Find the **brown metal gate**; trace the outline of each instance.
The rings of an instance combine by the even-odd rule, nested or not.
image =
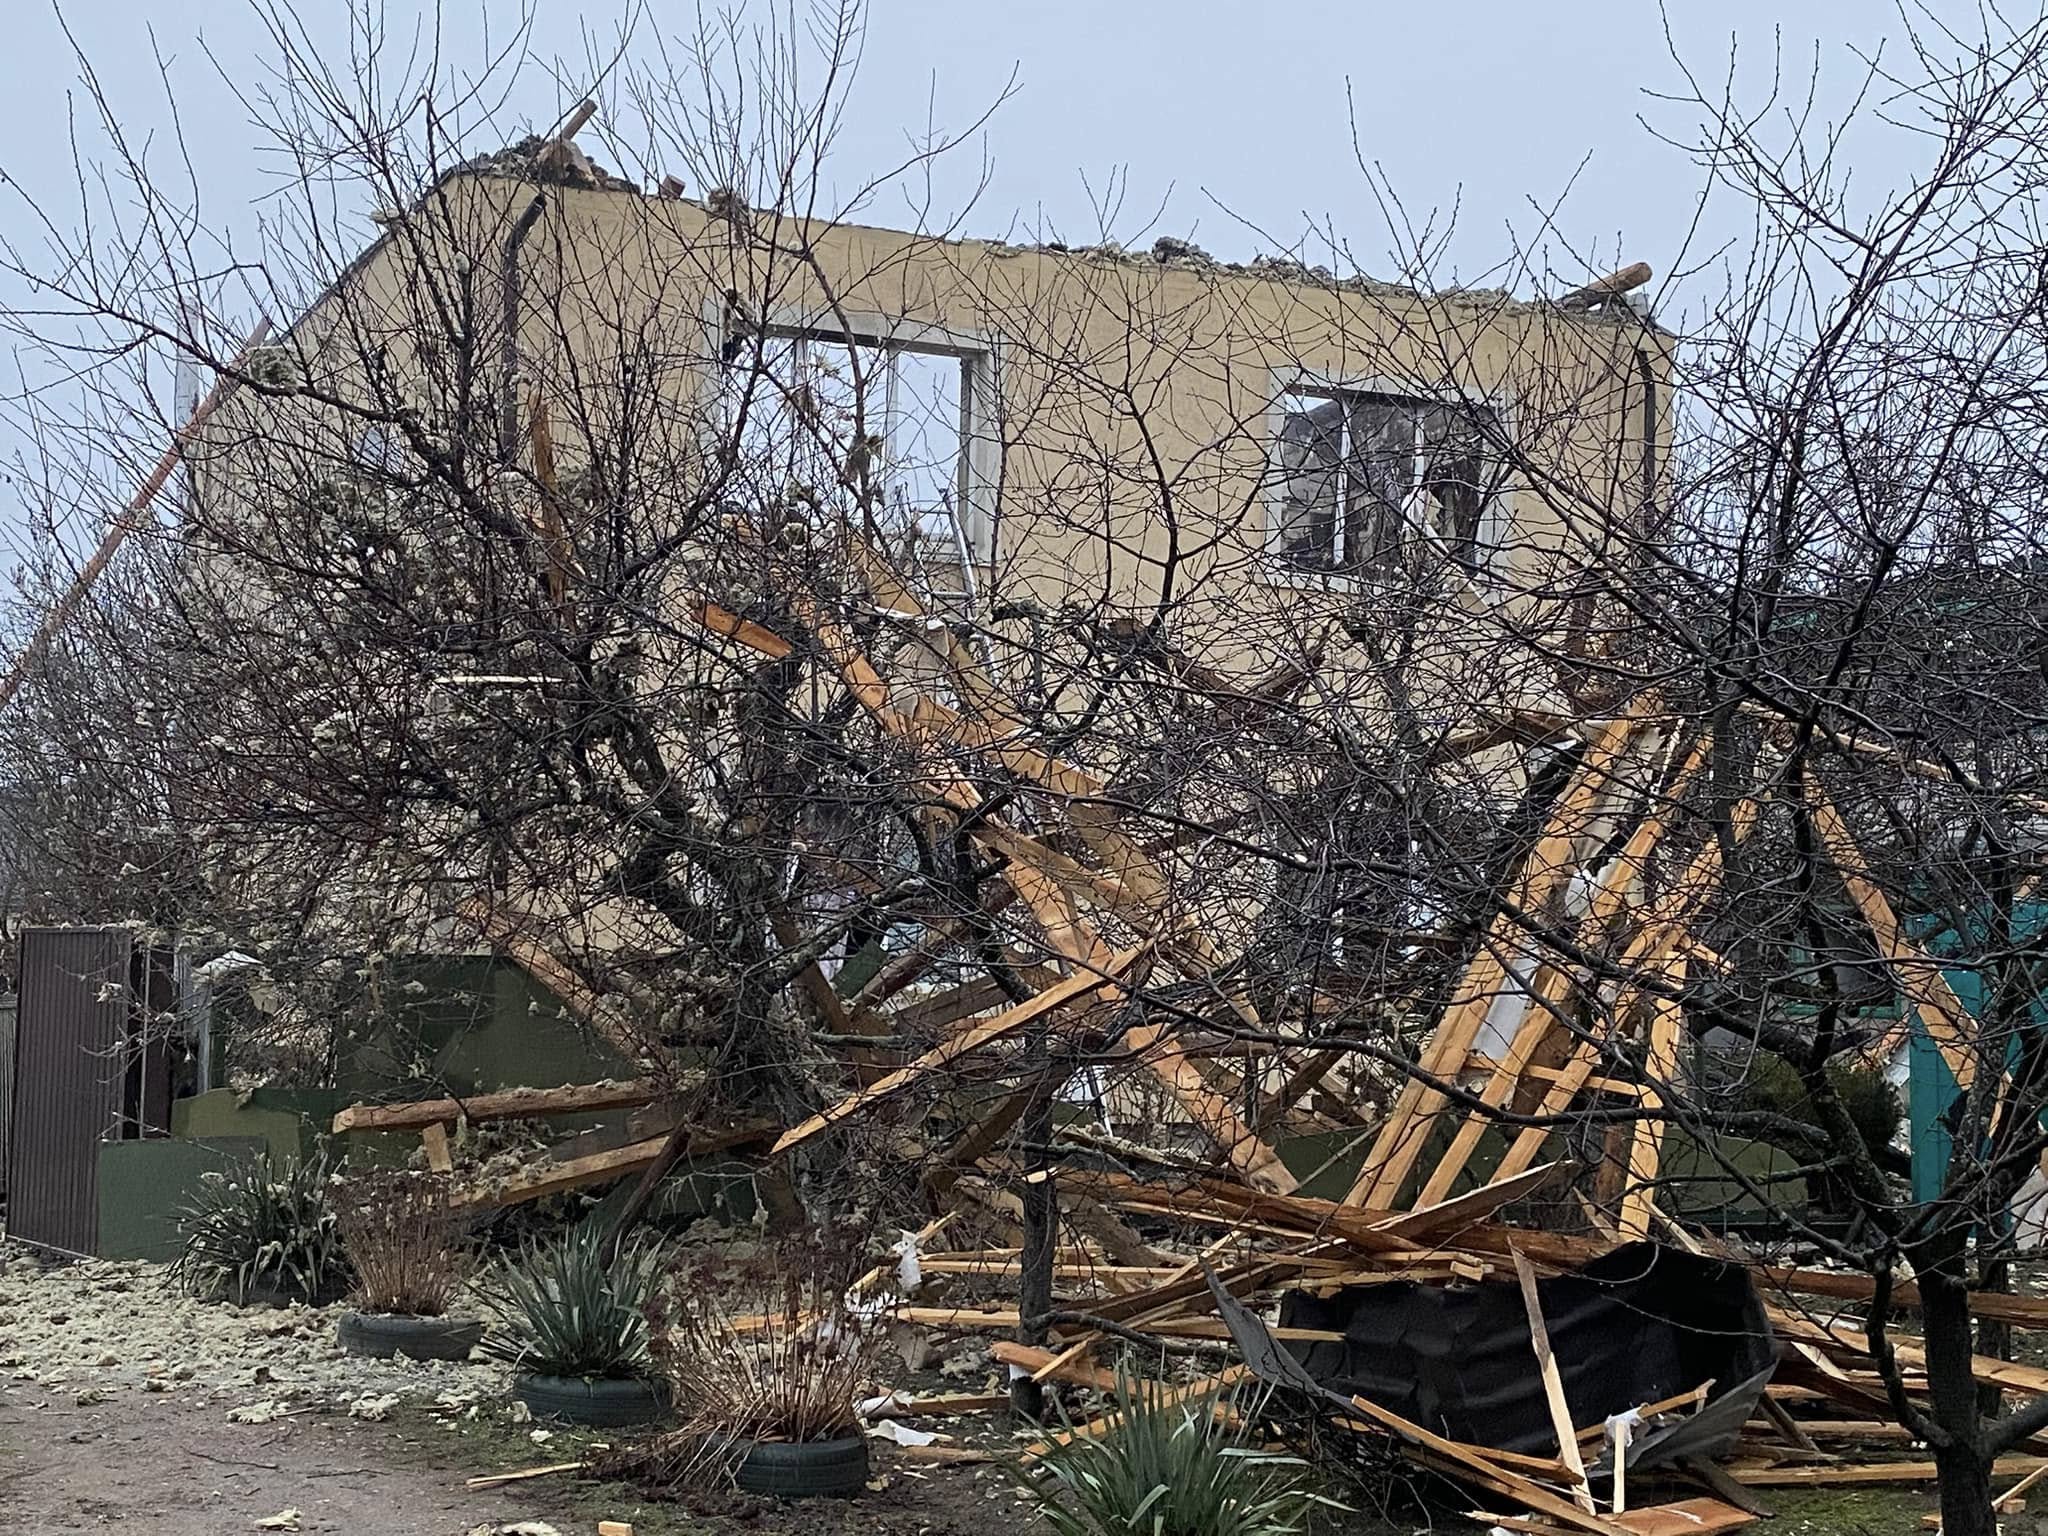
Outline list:
[[[90,1255],[97,1242],[97,1166],[100,1142],[162,1131],[169,1108],[162,1029],[151,1027],[152,1008],[164,991],[162,953],[137,944],[127,927],[91,928],[28,928],[21,931],[13,1097],[8,1160],[7,1237],[65,1252]]]

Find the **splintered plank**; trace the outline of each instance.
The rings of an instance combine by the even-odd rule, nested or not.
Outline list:
[[[1624,1237],[1649,1238],[1650,1220],[1667,1121],[1660,1115],[1638,1120],[1631,1131],[1628,1158],[1628,1183],[1620,1211],[1619,1230]],[[1645,1110],[1662,1111],[1665,1091],[1676,1073],[1678,1045],[1683,1019],[1682,1005],[1675,998],[1659,995],[1651,999],[1648,1049],[1642,1103]],[[1682,986],[1687,971],[1684,959],[1674,960],[1670,974],[1674,986]]]
[[[547,1088],[520,1088],[474,1095],[467,1098],[450,1097],[396,1104],[355,1104],[336,1113],[331,1128],[334,1133],[425,1129],[429,1126],[467,1121],[473,1123],[512,1118],[543,1117],[649,1105],[671,1091],[671,1086],[653,1078]]]
[[[1114,956],[1098,971],[1085,971],[1045,989],[1035,997],[958,1034],[906,1066],[861,1089],[781,1135],[771,1151],[777,1155],[793,1149],[833,1126],[902,1092],[955,1061],[1011,1035],[1067,1005],[1101,992],[1111,1001],[1123,994],[1118,981],[1146,951],[1141,945]]]
[[[1595,1507],[1558,1369],[1553,1356],[1533,1268],[1518,1250],[1511,1255],[1529,1322],[1532,1347],[1560,1451],[1560,1459],[1572,1481],[1572,1498],[1585,1513],[1595,1513]]]
[[[1056,1354],[1051,1350],[1024,1345],[1008,1340],[998,1340],[989,1344],[989,1353],[996,1362],[1031,1372],[1035,1379],[1053,1379],[1102,1391],[1115,1391],[1117,1379],[1114,1372],[1091,1365],[1078,1358],[1068,1358],[1072,1349]]]
[[[1373,1223],[1375,1230],[1416,1242],[1450,1232],[1488,1216],[1498,1209],[1576,1171],[1577,1164],[1568,1160],[1560,1160],[1499,1180],[1440,1203],[1427,1206]]]
[[[1940,964],[1905,938],[1896,913],[1882,891],[1869,879],[1862,855],[1835,805],[1815,781],[1809,778],[1807,800],[1811,823],[1903,991],[1936,1044],[1962,1092],[1970,1091],[1977,1063],[1969,1044],[1975,1033],[1973,1021],[1948,982]]]
[[[1723,1469],[1735,1482],[1750,1487],[1787,1487],[1932,1482],[1938,1478],[1937,1464],[1931,1459],[1836,1466],[1727,1467]],[[1999,1457],[1993,1468],[1993,1476],[2032,1474],[2048,1467],[2048,1457],[2032,1456]]]
[[[1612,783],[1612,769],[1642,723],[1638,714],[1628,714],[1607,722],[1597,733],[1546,817],[1544,833],[1527,859],[1516,887],[1517,904],[1525,910],[1541,910],[1570,878],[1576,867],[1575,849]],[[1419,1065],[1423,1074],[1441,1080],[1463,1065],[1503,985],[1511,985],[1506,955],[1521,946],[1521,928],[1512,913],[1498,915],[1459,980],[1454,998],[1430,1036]],[[1427,1140],[1430,1122],[1446,1098],[1419,1075],[1407,1080],[1345,1200],[1348,1205],[1392,1209]]]
[[[515,1471],[475,1476],[466,1479],[465,1487],[473,1492],[541,1478],[578,1472],[589,1464],[584,1461],[569,1461],[535,1466]]]
[[[1569,1499],[1506,1465],[1496,1452],[1455,1442],[1436,1434],[1360,1396],[1351,1397],[1351,1407],[1409,1447],[1450,1464],[1475,1478],[1481,1485],[1514,1498],[1532,1510],[1570,1528],[1603,1536],[1619,1536],[1627,1530],[1612,1519],[1582,1509]]]
[[[1749,1266],[1761,1286],[1798,1294],[1861,1302],[1875,1301],[1876,1281],[1868,1274],[1794,1268],[1759,1264]],[[1973,1291],[1968,1298],[1972,1315],[2031,1328],[2048,1328],[2048,1297]],[[1898,1275],[1887,1294],[1889,1306],[1917,1309],[1921,1301],[1915,1280]]]
[[[673,1139],[670,1132],[608,1151],[543,1165],[499,1184],[477,1186],[451,1196],[450,1204],[459,1207],[495,1207],[516,1204],[604,1182],[645,1170],[660,1157]],[[710,1128],[694,1131],[684,1145],[684,1155],[704,1155],[764,1139],[774,1131],[772,1125],[756,1122],[718,1129]]]
[[[1241,1364],[1227,1368],[1216,1376],[1202,1378],[1175,1389],[1157,1389],[1151,1400],[1153,1406],[1164,1409],[1223,1394],[1251,1375],[1249,1367]],[[1026,1448],[1022,1456],[1027,1462],[1044,1456],[1057,1447],[1082,1439],[1090,1439],[1114,1432],[1121,1425],[1123,1414],[1119,1409],[1061,1431]],[[1226,1405],[1219,1401],[1215,1408],[1220,1413],[1226,1410]],[[1143,1392],[1156,1390],[1140,1384],[1138,1390]]]
[[[1613,1523],[1637,1536],[1714,1536],[1753,1524],[1761,1517],[1713,1497],[1699,1497],[1666,1504],[1643,1507],[1608,1517]],[[1533,1536],[1554,1536],[1559,1528],[1553,1523],[1530,1518],[1474,1510],[1468,1516],[1478,1523]]]
[[[766,628],[707,600],[700,600],[696,606],[696,616],[700,624],[710,632],[732,638],[770,660],[780,660],[790,655],[794,649],[790,643]]]

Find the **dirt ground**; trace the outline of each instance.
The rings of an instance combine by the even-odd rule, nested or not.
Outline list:
[[[461,1536],[539,1521],[564,1536],[591,1536],[599,1519],[627,1520],[639,1536],[812,1533],[828,1536],[976,1536],[1017,1523],[1016,1492],[992,1467],[905,1467],[879,1446],[870,1491],[858,1501],[789,1505],[718,1493],[693,1496],[688,1504],[651,1500],[631,1486],[557,1476],[471,1492],[464,1479],[482,1473],[578,1457],[588,1442],[563,1431],[536,1447],[526,1427],[409,1410],[377,1423],[314,1411],[255,1425],[230,1423],[214,1404],[166,1394],[123,1393],[84,1405],[19,1388],[0,1388],[0,1528],[13,1533],[147,1529],[154,1536],[211,1536],[264,1529],[257,1523],[297,1509],[293,1530],[337,1536]]]
[[[154,1536],[218,1536],[262,1530],[257,1522],[296,1508],[298,1531],[336,1536],[468,1536],[505,1531],[592,1536],[600,1519],[629,1521],[637,1536],[983,1536],[1024,1526],[1013,1488],[992,1467],[911,1467],[879,1445],[871,1490],[858,1501],[786,1504],[734,1495],[699,1494],[680,1504],[626,1485],[555,1476],[476,1492],[463,1486],[469,1476],[578,1456],[587,1444],[564,1431],[537,1448],[524,1425],[410,1409],[375,1423],[313,1412],[259,1425],[230,1424],[214,1406],[193,1398],[126,1393],[96,1403],[42,1402],[30,1391],[0,1388],[0,1529],[23,1533],[146,1530]],[[1770,1500],[1781,1517],[1763,1528],[1778,1536],[1905,1536],[1932,1505],[1924,1491],[1874,1490],[1782,1491]],[[1440,1513],[1435,1521],[1419,1513],[1391,1523],[1361,1514],[1331,1517],[1317,1536],[1400,1536],[1423,1529],[1481,1529]],[[2005,1523],[2009,1536],[2048,1531],[2048,1521]]]
[[[218,1409],[184,1397],[124,1393],[84,1405],[10,1389],[0,1393],[0,1527],[22,1531],[149,1530],[157,1536],[207,1536],[260,1529],[254,1522],[296,1507],[301,1513],[295,1528],[304,1532],[375,1532],[385,1536],[463,1536],[474,1527],[534,1518],[533,1502],[514,1493],[469,1493],[460,1476],[393,1456],[395,1432],[383,1425],[309,1414],[262,1424],[231,1424]]]
[[[878,1442],[868,1492],[856,1501],[788,1504],[717,1492],[657,1497],[638,1485],[555,1475],[472,1492],[466,1478],[584,1458],[596,1436],[533,1424],[512,1398],[504,1370],[488,1363],[423,1366],[346,1357],[334,1344],[331,1312],[202,1306],[169,1292],[151,1265],[43,1264],[0,1248],[0,1532],[139,1530],[178,1536],[280,1529],[337,1536],[594,1536],[598,1520],[630,1521],[637,1536],[971,1536],[1028,1528],[1016,1484],[996,1466],[915,1464]],[[1905,1536],[1933,1504],[1925,1489],[1772,1490],[1771,1536]],[[919,1393],[993,1389],[999,1380],[981,1344],[964,1340],[945,1355],[890,1375],[889,1386]],[[1461,1501],[1429,1515],[1410,1505],[1391,1522],[1361,1510],[1319,1521],[1315,1536],[1400,1536],[1421,1529],[1469,1529]],[[950,1434],[954,1446],[1009,1450],[1016,1435],[1000,1414],[919,1423]],[[2048,1536],[2048,1512],[2007,1521],[2007,1536]],[[1329,1491],[1361,1504],[1376,1503],[1334,1483]]]

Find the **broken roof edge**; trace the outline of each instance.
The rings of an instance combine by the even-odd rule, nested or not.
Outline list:
[[[863,235],[920,241],[997,260],[1035,257],[1060,263],[1174,271],[1311,290],[1453,306],[1483,313],[1531,315],[1589,328],[1638,331],[1668,341],[1676,338],[1653,317],[1632,307],[1619,290],[1600,308],[1566,308],[1561,301],[1600,285],[1601,277],[1553,296],[1522,297],[1505,288],[1451,287],[1434,290],[1359,274],[1345,276],[1287,255],[1263,252],[1243,261],[1218,260],[1189,239],[1162,235],[1148,251],[1127,249],[1113,241],[1075,247],[1056,241],[1021,243],[1002,238],[949,235],[737,203],[726,188],[709,189],[701,199],[651,192],[597,167],[591,179],[541,168],[508,152],[474,158],[443,173],[422,195],[422,199],[458,180],[501,181],[594,196],[617,196],[637,203],[687,207],[709,222],[731,217],[735,210]]]

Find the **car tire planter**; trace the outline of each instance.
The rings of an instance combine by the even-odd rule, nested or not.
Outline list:
[[[247,1307],[259,1307],[283,1310],[295,1305],[318,1309],[340,1302],[351,1290],[351,1283],[344,1280],[323,1285],[319,1291],[309,1295],[301,1290],[287,1288],[272,1282],[260,1281],[250,1284],[239,1303]]]
[[[342,1349],[350,1354],[378,1358],[401,1356],[416,1360],[465,1361],[482,1336],[483,1325],[480,1320],[457,1317],[424,1317],[347,1311],[337,1321],[337,1339]]]
[[[640,1379],[601,1379],[522,1374],[514,1381],[515,1396],[536,1416],[596,1427],[612,1427],[645,1423],[662,1417],[667,1411],[667,1395],[661,1383]]]
[[[869,1477],[869,1450],[866,1439],[856,1436],[832,1441],[795,1443],[759,1441],[751,1445],[734,1469],[734,1480],[741,1490],[783,1498],[848,1497],[862,1493]]]

